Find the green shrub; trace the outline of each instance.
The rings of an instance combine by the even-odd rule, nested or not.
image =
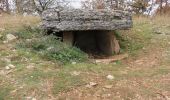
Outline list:
[[[77,62],[85,61],[87,59],[87,55],[82,51],[79,49],[75,47],[68,47],[70,48],[65,48],[58,51],[51,51],[46,53],[50,59],[56,59],[63,62],[63,63],[72,62],[76,61]]]
[[[28,42],[29,41],[21,42],[18,46],[18,47],[23,48],[27,48],[33,51],[38,53],[45,58],[52,60],[55,60],[60,61],[65,64],[68,63],[75,62],[79,62],[87,60],[88,56],[84,52],[79,49],[75,47],[72,47],[68,46],[60,41],[57,37],[53,35],[48,35],[50,36],[45,36],[38,38],[32,39],[32,40]]]

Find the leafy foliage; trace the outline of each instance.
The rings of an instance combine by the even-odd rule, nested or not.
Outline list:
[[[48,59],[61,61],[61,62],[65,64],[68,63],[75,61],[75,62],[79,62],[87,60],[88,56],[82,51],[79,49],[75,47],[72,47],[68,46],[60,41],[56,36],[52,35],[48,36],[41,36],[43,37],[33,39],[30,41],[21,42],[18,46],[19,47],[32,49],[31,50],[38,53],[44,57]]]

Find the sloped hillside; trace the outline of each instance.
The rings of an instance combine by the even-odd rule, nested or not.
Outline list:
[[[81,99],[86,100],[108,100],[112,99],[117,100],[149,100],[147,99],[156,100],[170,100],[170,26],[170,21],[169,17],[158,17],[151,19],[143,17],[134,17],[134,26],[131,30],[121,31],[117,31],[122,34],[118,36],[122,49],[120,54],[126,54],[130,55],[126,59],[120,60],[107,64],[97,63],[88,58],[86,54],[77,48],[73,47],[69,47],[58,40],[57,37],[44,35],[42,30],[37,27],[41,19],[30,16],[21,17],[23,16],[12,16],[4,15],[0,17],[0,100],[56,100],[60,99],[79,100]]]

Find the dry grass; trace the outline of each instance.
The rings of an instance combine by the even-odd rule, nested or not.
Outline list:
[[[168,15],[161,16],[157,15],[159,16],[154,17],[153,22],[158,25],[160,26],[161,25],[169,25],[170,23],[170,16]]]
[[[14,15],[10,15],[4,14],[0,16],[0,29],[10,30],[11,31],[15,31],[24,27],[25,26],[29,26],[36,25],[40,22],[40,18],[35,16],[28,16]]]
[[[162,16],[158,15],[154,16],[155,17],[150,17],[138,16],[134,16],[133,18],[136,24],[137,23],[143,23],[154,22],[154,24],[161,25],[159,24],[164,25],[165,25],[169,23],[170,23],[170,15],[168,14],[164,14],[166,15],[160,15]]]

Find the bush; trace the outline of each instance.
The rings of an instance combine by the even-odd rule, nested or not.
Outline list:
[[[60,61],[65,64],[68,63],[75,62],[79,62],[87,60],[88,56],[84,52],[79,49],[75,47],[72,47],[68,46],[60,41],[56,36],[52,35],[48,36],[43,36],[39,38],[32,39],[31,41],[26,41],[19,44],[18,47],[24,48],[28,48],[37,53],[38,53],[45,58],[52,60],[55,60]]]
[[[54,59],[56,59],[63,62],[63,63],[72,62],[76,61],[77,62],[85,61],[87,59],[87,55],[79,49],[75,47],[71,47],[69,48],[65,48],[58,51],[51,51],[47,53],[45,54],[47,54],[49,58]]]

